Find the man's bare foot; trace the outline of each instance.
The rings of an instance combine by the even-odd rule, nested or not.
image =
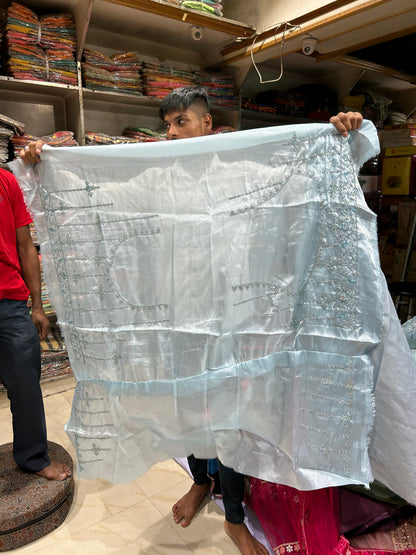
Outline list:
[[[188,526],[197,512],[200,505],[205,496],[210,492],[210,484],[198,485],[193,483],[190,489],[172,508],[173,518],[176,524],[180,523],[182,527]]]
[[[245,524],[232,524],[225,520],[224,528],[226,533],[237,545],[242,555],[269,555],[268,550],[255,538],[251,535]]]
[[[46,467],[40,471],[35,473],[49,480],[56,481],[62,481],[66,479],[71,473],[69,468],[66,464],[62,463],[55,462],[51,462],[49,466]]]

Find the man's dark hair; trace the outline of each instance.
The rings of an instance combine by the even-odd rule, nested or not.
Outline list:
[[[207,113],[210,111],[208,94],[207,94],[206,90],[200,87],[192,86],[173,89],[162,101],[159,108],[159,118],[163,121],[166,115],[175,111],[184,111],[192,106],[199,107]]]

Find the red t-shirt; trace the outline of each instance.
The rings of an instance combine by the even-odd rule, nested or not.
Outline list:
[[[18,256],[16,238],[16,229],[25,226],[33,221],[26,207],[21,189],[15,177],[8,171],[0,169],[0,299],[4,298],[16,300],[27,300],[29,295],[29,291],[22,277],[20,264]]]

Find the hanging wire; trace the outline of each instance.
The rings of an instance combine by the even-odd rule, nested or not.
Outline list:
[[[250,53],[253,66],[256,71],[258,75],[260,84],[264,84],[277,82],[282,78],[283,74],[283,50],[284,46],[285,36],[287,32],[292,32],[296,29],[302,30],[301,26],[297,25],[293,25],[287,21],[283,23],[279,23],[274,27],[275,29],[273,37],[275,42],[277,42],[277,32],[283,25],[284,27],[280,44],[280,74],[277,78],[270,80],[263,80],[262,76],[259,70],[257,65],[254,60],[254,56],[253,52],[256,42],[258,36],[257,32],[254,36],[252,45]],[[262,48],[266,39],[263,39],[261,44],[260,49]],[[262,32],[264,33],[269,29],[273,28],[273,25]]]

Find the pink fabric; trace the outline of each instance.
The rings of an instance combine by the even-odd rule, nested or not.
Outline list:
[[[280,555],[416,555],[416,518],[409,519],[391,530],[358,536],[350,540],[339,534],[340,523],[339,508],[339,488],[329,488],[312,491],[300,491],[296,489],[251,478],[250,494],[247,499],[247,503],[256,514],[275,554]]]

